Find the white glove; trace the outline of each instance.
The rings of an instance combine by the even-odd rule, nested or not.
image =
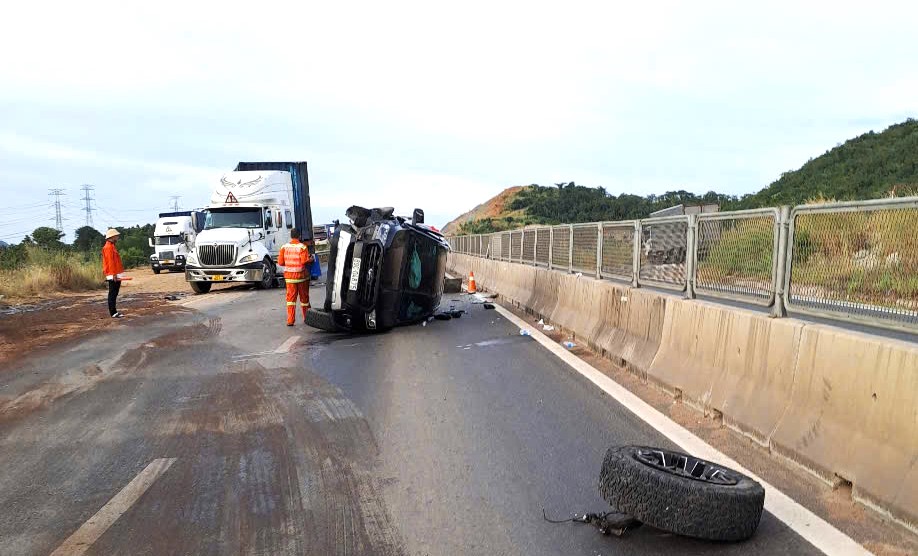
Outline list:
[[[107,275],[105,279],[110,281],[114,279],[114,275]]]

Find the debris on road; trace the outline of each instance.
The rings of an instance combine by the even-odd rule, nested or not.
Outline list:
[[[495,305],[490,303],[484,303],[483,306],[483,308],[487,310],[491,310],[495,309]]]
[[[549,518],[543,507],[543,519],[548,522],[553,524],[572,523],[594,524],[603,535],[607,535],[612,534],[619,537],[623,536],[628,530],[632,530],[641,526],[642,522],[629,515],[613,511],[602,513],[596,513],[574,514],[571,518],[559,520]]]
[[[570,341],[566,341],[562,344],[568,349],[572,349],[576,347],[576,345],[574,342]]]
[[[603,462],[598,486],[601,495],[615,510],[656,528],[680,535],[716,541],[740,541],[748,539],[755,533],[763,513],[765,492],[759,483],[732,469],[686,454],[655,447],[635,446],[610,447]]]
[[[447,321],[452,319],[453,318],[450,314],[446,313],[438,313],[434,315],[435,320]]]
[[[525,329],[520,329],[519,333],[521,337],[522,336],[531,336],[531,332],[529,330]]]
[[[454,277],[447,274],[444,278],[444,282],[443,293],[461,293],[462,278],[458,277]]]

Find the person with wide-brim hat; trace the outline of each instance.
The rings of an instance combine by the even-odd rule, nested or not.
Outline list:
[[[124,269],[120,256],[115,245],[120,236],[120,232],[115,229],[108,229],[105,235],[105,243],[102,250],[102,262],[103,270],[108,286],[108,305],[109,313],[112,318],[124,318],[123,314],[117,311],[116,306],[117,297],[120,290]]]

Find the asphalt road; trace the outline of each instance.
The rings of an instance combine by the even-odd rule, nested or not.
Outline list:
[[[643,526],[621,538],[601,536],[592,526],[543,522],[542,507],[555,517],[607,509],[595,488],[603,453],[609,445],[632,443],[674,446],[501,317],[476,305],[462,319],[405,328],[374,336],[329,335],[303,326],[285,327],[282,291],[227,290],[196,298],[186,311],[165,318],[129,320],[115,331],[75,344],[61,344],[0,371],[0,554],[48,554],[58,550],[90,554],[586,554],[809,554],[818,552],[773,516],[766,514],[754,539],[742,544],[722,544],[686,539]]]

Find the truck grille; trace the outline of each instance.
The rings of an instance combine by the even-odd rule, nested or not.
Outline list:
[[[369,306],[374,304],[376,299],[376,288],[379,277],[379,260],[381,255],[381,251],[379,246],[375,244],[368,244],[363,251],[363,260],[366,276],[364,287],[360,295],[360,301],[365,306]]]
[[[175,258],[174,256],[174,252],[172,251],[165,251],[160,253],[159,258],[162,260],[171,260]]]
[[[202,245],[198,247],[198,257],[201,264],[205,266],[228,266],[233,264],[235,260],[236,250],[235,245],[231,244],[219,244],[215,245]]]

